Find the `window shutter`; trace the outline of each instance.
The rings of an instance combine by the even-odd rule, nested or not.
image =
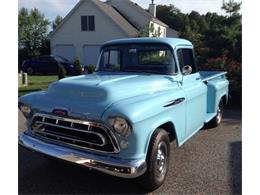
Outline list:
[[[95,17],[94,16],[90,16],[88,17],[89,25],[89,31],[95,31]]]
[[[81,16],[81,30],[83,31],[87,31],[88,29],[88,17],[86,16]]]

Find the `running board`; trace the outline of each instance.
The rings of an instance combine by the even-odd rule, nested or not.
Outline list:
[[[217,114],[218,113],[207,113],[206,116],[205,123],[207,123],[214,118]]]

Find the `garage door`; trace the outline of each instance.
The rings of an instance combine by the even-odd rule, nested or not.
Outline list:
[[[55,55],[63,57],[71,61],[74,61],[76,56],[75,55],[75,49],[73,45],[57,45],[54,47],[53,54]]]
[[[97,63],[97,62],[99,55],[100,45],[85,45],[83,48],[83,53],[84,65],[94,64],[95,66]]]

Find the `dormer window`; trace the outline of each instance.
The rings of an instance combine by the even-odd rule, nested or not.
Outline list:
[[[95,31],[95,17],[93,16],[81,16],[81,31]]]

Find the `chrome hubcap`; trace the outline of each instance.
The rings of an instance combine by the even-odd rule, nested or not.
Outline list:
[[[163,142],[161,142],[158,146],[156,162],[156,169],[159,174],[159,175],[163,175],[166,171],[167,165],[167,148],[165,143]]]
[[[221,106],[219,106],[217,112],[217,122],[220,123],[222,116],[222,111]]]

